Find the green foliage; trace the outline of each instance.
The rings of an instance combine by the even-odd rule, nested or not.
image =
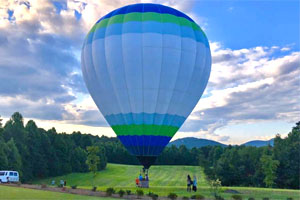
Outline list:
[[[194,195],[193,196],[192,194],[191,199],[202,200],[206,198],[202,195],[198,194]]]
[[[189,197],[185,196],[184,197],[183,195],[182,200],[189,200]]]
[[[95,186],[94,187],[93,185],[92,190],[94,193],[97,189],[97,187]]]
[[[225,200],[222,196],[218,195],[216,195],[213,197],[217,200]]]
[[[125,192],[125,191],[121,189],[121,190],[118,191],[119,196],[122,197],[124,196]]]
[[[242,200],[243,199],[241,195],[235,194],[233,196],[232,194],[232,199],[237,200]]]
[[[168,199],[169,198],[172,200],[178,199],[176,198],[178,197],[176,193],[169,193],[168,195]]]
[[[140,197],[144,195],[144,191],[141,189],[137,189],[136,192],[137,196]]]
[[[280,161],[276,173],[276,178],[275,182],[277,187],[283,188],[287,188],[300,189],[300,175],[299,171],[300,161],[299,151],[300,147],[300,121],[299,121],[289,134],[286,138],[282,139],[278,134],[274,141],[274,159]]]
[[[157,200],[159,196],[158,194],[152,194],[151,197],[152,200]]]
[[[1,114],[0,117],[0,128],[2,128],[2,120],[4,119],[1,118]]]
[[[110,187],[106,189],[106,192],[107,196],[110,196],[115,193],[115,189],[111,187]]]
[[[249,198],[247,199],[249,200],[255,200],[255,198],[251,197]]]
[[[72,185],[71,188],[73,189],[77,189],[77,185]]]
[[[8,149],[7,145],[4,141],[0,140],[0,162],[1,160],[0,165],[0,169],[8,169],[8,164],[9,162],[7,156]]]
[[[8,162],[7,168],[10,170],[21,171],[22,166],[22,162],[21,157],[19,153],[18,148],[17,148],[13,138],[11,138],[7,143],[6,153]]]
[[[272,156],[268,155],[263,155],[260,160],[261,162],[263,172],[265,176],[264,181],[267,187],[272,187],[274,186],[274,182],[276,178],[276,171],[279,164],[279,161],[273,159]]]
[[[95,177],[98,170],[97,166],[100,162],[100,159],[98,155],[97,154],[99,151],[99,147],[95,146],[90,146],[88,147],[87,148],[88,155],[87,158],[86,163],[88,166],[89,170],[93,173],[94,177]]]
[[[288,196],[287,200],[293,200],[293,198],[289,197]]]
[[[147,195],[147,196],[151,197],[152,200],[154,200],[158,199],[158,195],[150,191],[149,192]]]
[[[126,190],[126,194],[129,195],[131,195],[131,190]]]
[[[93,186],[94,184],[94,180],[97,174],[98,169],[97,167],[100,162],[100,159],[98,155],[97,155],[99,151],[99,148],[96,146],[90,146],[88,147],[87,148],[88,155],[87,157],[86,164],[87,164],[89,169],[93,174]]]
[[[23,117],[20,113],[16,112],[11,117],[4,126],[0,125],[0,169],[7,169],[13,168],[19,171],[22,182],[26,182],[36,179],[48,177],[59,176],[70,173],[79,172],[87,172],[89,169],[86,161],[88,155],[86,149],[89,146],[96,146],[100,149],[97,154],[101,161],[97,164],[97,171],[105,168],[107,162],[127,164],[139,164],[138,160],[133,155],[132,157],[117,138],[100,137],[78,132],[74,132],[71,134],[59,133],[53,128],[47,131],[41,128],[38,128],[33,120],[29,120],[25,126]],[[188,149],[184,146],[179,147],[173,146],[165,148],[160,157],[158,157],[156,164],[161,165],[201,165],[204,169],[205,174],[212,180],[219,179],[226,186],[251,186],[260,187],[264,186],[286,188],[299,189],[300,185],[299,169],[300,163],[299,151],[300,147],[300,123],[299,121],[286,138],[282,138],[278,134],[274,140],[274,147],[260,147],[230,146],[226,147],[214,146],[207,146],[199,148]]]
[[[221,185],[222,187],[221,182],[219,179],[217,179],[215,180],[210,181],[210,188],[212,195],[216,197],[217,195],[218,197],[221,192]]]
[[[261,199],[263,200],[269,200],[269,198],[268,197],[264,197],[264,198]]]

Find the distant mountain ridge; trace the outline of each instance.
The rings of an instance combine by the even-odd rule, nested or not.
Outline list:
[[[243,144],[240,145],[250,146],[254,146],[258,147],[267,146],[270,144],[272,147],[274,144],[274,138],[266,141],[260,140],[255,140],[247,142]]]
[[[199,148],[205,146],[223,146],[223,147],[227,146],[227,145],[211,140],[206,139],[202,139],[191,137],[187,137],[185,138],[181,138],[173,141],[168,144],[168,146],[170,146],[174,145],[178,147],[182,145],[184,145],[188,148],[190,149],[194,147]]]
[[[196,138],[192,137],[187,137],[185,138],[181,138],[173,141],[168,144],[169,147],[173,145],[177,146],[178,147],[182,145],[184,145],[188,148],[190,149],[194,147],[199,148],[205,146],[220,146],[224,147],[228,145],[212,140]],[[270,140],[265,141],[261,140],[257,140],[249,141],[245,143],[240,145],[240,146],[244,145],[245,146],[253,146],[258,147],[267,146],[270,144],[272,147],[274,144],[274,139],[272,139]]]

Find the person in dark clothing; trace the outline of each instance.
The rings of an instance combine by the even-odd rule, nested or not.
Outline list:
[[[187,191],[190,192],[191,192],[192,181],[190,175],[187,175]]]

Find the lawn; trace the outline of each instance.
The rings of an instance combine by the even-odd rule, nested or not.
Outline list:
[[[106,198],[96,197],[86,196],[71,194],[56,192],[38,190],[16,187],[6,186],[0,185],[0,199],[3,200],[97,200],[116,200],[112,198]]]
[[[186,178],[187,174],[196,175],[198,179],[199,190],[196,194],[201,194],[207,197],[211,197],[210,188],[208,183],[205,178],[205,176],[201,167],[193,166],[152,166],[149,173],[150,185],[150,189],[144,189],[145,194],[150,191],[158,194],[161,196],[166,196],[171,192],[173,192],[180,196],[190,196],[193,194],[186,192]],[[108,164],[106,169],[99,172],[95,180],[95,185],[101,190],[105,191],[107,187],[113,187],[118,190],[121,189],[129,189],[134,192],[136,190],[135,183],[135,179],[139,174],[141,166]],[[239,191],[245,200],[252,196],[257,199],[261,199],[265,197],[268,197],[273,200],[286,200],[288,196],[296,200],[300,199],[300,191],[294,190],[276,189],[241,187],[223,187],[222,190],[231,189]],[[39,184],[45,183],[46,184],[50,184],[52,180],[56,180],[56,184],[62,179],[67,181],[67,186],[76,185],[80,188],[84,188],[91,189],[92,173],[73,173],[64,176],[45,179],[35,181],[34,183]],[[222,196],[227,199],[231,198],[232,194],[226,193],[222,193]]]

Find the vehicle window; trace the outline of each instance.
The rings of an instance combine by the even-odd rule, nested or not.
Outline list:
[[[14,172],[14,176],[17,176],[17,174],[18,173]]]
[[[0,172],[0,176],[4,176],[5,172]]]
[[[9,176],[13,176],[13,172],[9,172]]]

